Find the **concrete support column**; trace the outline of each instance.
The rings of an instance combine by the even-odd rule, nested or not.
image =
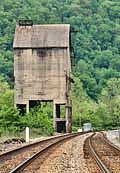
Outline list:
[[[26,105],[26,113],[29,113],[29,101]]]
[[[14,108],[17,109],[17,104],[14,103]]]
[[[56,130],[56,105],[57,104],[53,103],[53,126],[55,132]]]
[[[68,105],[66,105],[66,133],[71,133],[72,132],[72,104],[70,103]],[[71,102],[71,101],[70,101]]]

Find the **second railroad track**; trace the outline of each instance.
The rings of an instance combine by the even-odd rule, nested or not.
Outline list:
[[[98,132],[87,138],[85,142],[84,147],[85,156],[88,167],[90,171],[90,173],[120,173],[120,149],[114,145],[108,140],[104,134],[105,133],[100,133]]]

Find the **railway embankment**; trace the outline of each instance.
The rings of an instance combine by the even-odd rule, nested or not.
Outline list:
[[[120,149],[120,141],[119,134],[118,130],[112,130],[107,132],[106,131],[106,136],[109,140],[110,141],[115,145],[119,147]]]

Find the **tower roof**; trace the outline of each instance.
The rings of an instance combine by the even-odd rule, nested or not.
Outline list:
[[[17,25],[16,28],[15,35],[14,39],[13,48],[39,48],[60,47],[69,47],[69,39],[70,25],[68,24],[51,24],[49,25],[39,25],[25,26],[21,26]]]

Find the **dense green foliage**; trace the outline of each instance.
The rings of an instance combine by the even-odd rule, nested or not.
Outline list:
[[[80,82],[81,81],[78,81],[76,82],[78,87],[81,92],[78,92],[73,95],[73,99],[74,103],[73,108],[73,117],[74,125],[77,126],[81,126],[86,122],[91,122],[94,127],[99,130],[102,129],[111,129],[120,126],[120,79],[113,78],[109,80],[108,81],[105,88],[102,91],[101,96],[98,103],[96,103],[90,99],[89,98],[85,92],[84,93],[83,88]],[[76,88],[76,86],[72,88]]]
[[[4,120],[0,120],[2,124],[11,122],[11,119],[15,119],[14,124],[19,119],[18,112],[14,112],[12,99],[12,90],[10,90],[13,86],[13,53],[12,46],[14,33],[16,22],[20,19],[32,19],[36,24],[53,23],[70,23],[74,31],[78,31],[71,34],[72,40],[72,58],[76,65],[73,68],[73,75],[76,82],[73,87],[73,117],[74,125],[81,125],[87,121],[91,121],[93,125],[99,128],[109,128],[117,126],[119,122],[120,114],[119,108],[120,102],[120,57],[120,2],[117,0],[46,0],[1,0],[0,3],[0,69],[1,81],[0,86],[4,91],[4,84],[6,88],[4,94],[0,88],[0,115]],[[6,82],[3,82],[3,78],[10,84],[10,88]],[[32,116],[32,114],[28,116]]]
[[[40,105],[42,106],[38,106],[33,109],[27,114],[26,115],[21,117],[21,121],[22,127],[27,127],[27,126],[31,128],[39,128],[41,133],[41,134],[45,134],[49,135],[53,133],[53,130],[52,119],[50,119],[52,111],[51,113],[51,109],[49,109],[50,107],[48,105],[44,104]]]
[[[30,113],[26,114],[23,116],[21,115],[20,117],[20,113],[19,110],[15,110],[14,108],[13,101],[13,90],[11,90],[6,82],[4,82],[2,76],[0,79],[0,134],[5,131],[11,131],[11,132],[15,131],[15,132],[24,130],[27,126],[31,128],[39,128],[39,134],[44,134],[51,135],[53,132],[52,121],[51,117],[51,113],[52,113],[49,105],[43,104],[40,106],[36,107],[33,109],[31,109]]]

